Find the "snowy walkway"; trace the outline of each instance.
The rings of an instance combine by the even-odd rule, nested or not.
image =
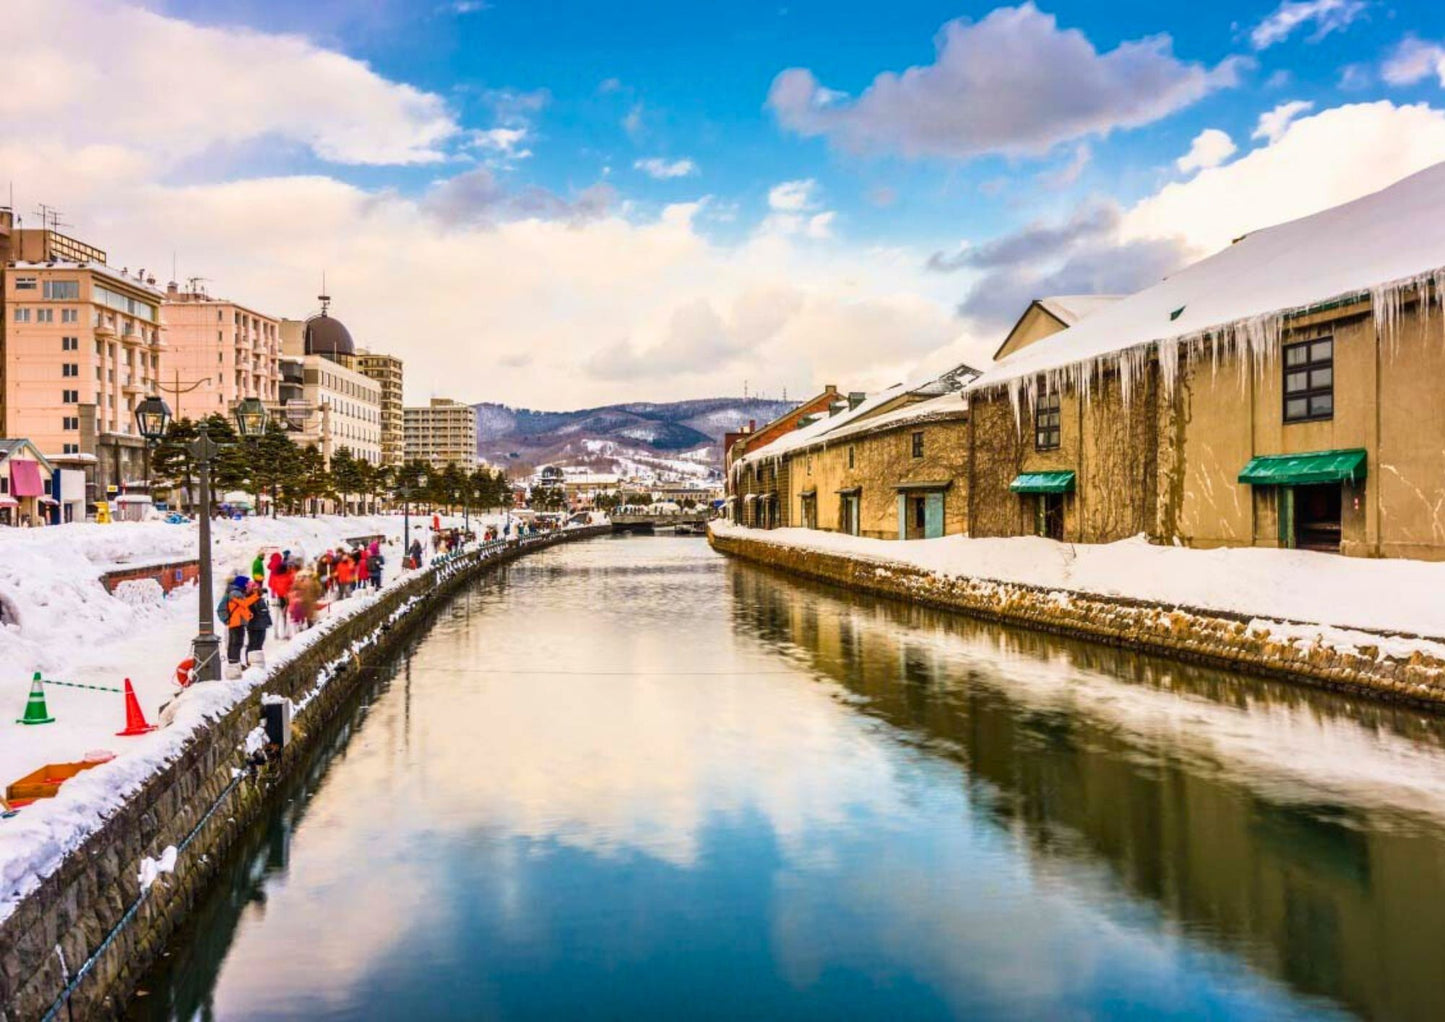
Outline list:
[[[376,600],[375,592],[363,592],[324,611],[317,628],[287,640],[267,639],[267,668],[249,669],[240,680],[197,686],[180,701],[174,725],[141,737],[116,737],[125,720],[122,695],[50,685],[44,692],[54,723],[27,727],[13,721],[22,714],[34,671],[45,678],[118,688],[130,677],[147,718],[156,724],[158,707],[176,694],[173,677],[197,630],[197,587],[186,585],[166,597],[154,583],[129,584],[112,597],[100,583],[99,575],[118,566],[156,564],[195,558],[196,526],[159,523],[80,524],[32,530],[0,529],[0,597],[6,620],[0,632],[0,785],[8,784],[43,764],[78,760],[94,748],[116,752],[118,760],[69,780],[56,798],[39,801],[0,823],[0,918],[37,873],[72,848],[121,795],[180,750],[194,727],[238,702],[274,668],[322,635],[330,618],[349,616]],[[355,537],[386,535],[384,586],[400,581],[402,516],[323,516],[217,522],[213,526],[213,556],[218,598],[223,580],[248,571],[257,551],[283,548],[310,559]],[[430,549],[431,518],[413,515],[410,529]],[[461,518],[443,517],[443,527],[461,526]],[[493,520],[472,516],[473,529]]]

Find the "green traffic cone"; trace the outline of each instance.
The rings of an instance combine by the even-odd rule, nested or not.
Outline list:
[[[40,673],[36,672],[33,677],[32,685],[25,709],[23,718],[17,719],[17,723],[28,725],[36,725],[54,722],[54,718],[48,715],[43,689],[43,683]]]

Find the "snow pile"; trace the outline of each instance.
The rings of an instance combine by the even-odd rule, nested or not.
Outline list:
[[[161,873],[173,873],[176,864],[178,852],[176,847],[172,845],[167,847],[158,858],[143,857],[141,861],[138,876],[140,887],[143,892],[149,890]]]
[[[1020,584],[1061,592],[1119,597],[1164,605],[1254,617],[1278,635],[1284,626],[1304,642],[1319,636],[1379,646],[1379,636],[1344,633],[1359,630],[1424,637],[1432,651],[1445,651],[1445,602],[1421,597],[1445,589],[1445,563],[1392,559],[1363,559],[1308,551],[1253,548],[1193,549],[1152,545],[1143,536],[1109,544],[1064,544],[1038,537],[974,538],[958,535],[929,540],[890,541],[808,529],[754,530],[715,520],[710,527],[719,535],[842,555],[877,563],[920,569],[941,576]],[[1394,650],[1423,648],[1419,641],[1402,640]]]
[[[1137,294],[1103,307],[1070,328],[1039,341],[998,362],[969,388],[1007,387],[1017,415],[1035,405],[1039,386],[1052,393],[1068,385],[1087,398],[1091,386],[1107,371],[1118,370],[1125,401],[1152,358],[1157,358],[1165,391],[1171,393],[1181,364],[1208,361],[1215,366],[1224,357],[1238,354],[1241,373],[1275,359],[1284,322],[1291,315],[1325,305],[1369,297],[1381,338],[1392,339],[1402,304],[1417,295],[1425,299],[1426,315],[1445,315],[1445,166],[1442,162],[1381,191],[1307,217],[1249,234],[1228,248]]]
[[[0,786],[44,764],[80,760],[89,750],[107,749],[117,758],[67,781],[56,798],[39,801],[0,823],[0,919],[9,913],[16,899],[53,868],[155,771],[180,754],[194,729],[224,714],[259,684],[349,616],[369,606],[379,597],[370,589],[332,605],[314,628],[286,640],[267,638],[265,667],[248,668],[239,679],[195,685],[169,705],[161,730],[140,737],[116,737],[125,720],[123,696],[114,692],[46,684],[45,697],[55,723],[27,727],[12,722],[24,708],[33,672],[46,679],[115,689],[131,678],[147,720],[158,724],[158,708],[175,695],[174,666],[187,656],[197,625],[197,587],[186,585],[161,598],[154,583],[122,585],[112,597],[99,582],[99,574],[122,564],[164,564],[195,556],[196,526],[158,523],[78,524],[28,530],[0,529],[0,600],[5,608],[0,640],[0,724]],[[310,559],[353,538],[384,535],[385,583],[400,582],[402,516],[312,517],[213,522],[214,599],[231,573],[247,573],[257,552],[283,548]],[[431,518],[413,515],[410,530],[429,550]],[[473,515],[473,528],[493,524],[493,519]],[[443,516],[443,528],[459,526],[462,519]]]

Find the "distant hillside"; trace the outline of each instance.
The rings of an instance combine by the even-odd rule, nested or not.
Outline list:
[[[720,468],[722,435],[755,419],[760,425],[781,415],[795,406],[792,402],[734,398],[715,398],[665,403],[630,403],[564,412],[535,411],[491,403],[478,404],[478,454],[493,464],[506,465],[519,472],[544,464],[577,465],[597,471],[665,475],[705,475]]]

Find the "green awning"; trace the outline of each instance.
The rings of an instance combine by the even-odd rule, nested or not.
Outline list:
[[[1355,483],[1364,479],[1367,452],[1361,448],[1296,454],[1266,455],[1253,458],[1239,474],[1238,481],[1257,486],[1292,486],[1350,481]]]
[[[1015,478],[1010,485],[1011,491],[1018,493],[1064,493],[1073,491],[1075,483],[1075,472],[1071,470],[1022,473]]]

